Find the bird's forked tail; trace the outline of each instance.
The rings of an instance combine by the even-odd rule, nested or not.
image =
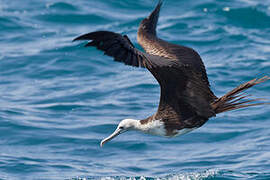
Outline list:
[[[260,102],[256,102],[265,99],[258,99],[260,98],[252,99],[245,99],[250,96],[242,92],[253,86],[266,81],[270,79],[270,77],[266,76],[262,77],[264,78],[256,79],[254,79],[242,84],[231,91],[227,93],[223,96],[214,101],[211,105],[214,110],[216,114],[224,112],[242,108],[251,106],[255,106],[265,104],[270,104],[270,103]]]

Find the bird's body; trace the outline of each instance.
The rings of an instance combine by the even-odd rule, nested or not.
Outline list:
[[[147,53],[142,52],[135,48],[127,36],[108,31],[97,31],[80,36],[74,40],[92,40],[84,46],[94,46],[103,51],[107,55],[114,57],[114,61],[119,61],[131,66],[147,68],[157,80],[161,89],[160,102],[157,112],[145,119],[141,120],[126,119],[120,122],[117,128],[113,134],[102,141],[101,145],[110,140],[119,134],[128,130],[136,130],[150,134],[171,137],[184,134],[202,126],[210,118],[219,113],[244,107],[258,105],[264,103],[249,104],[257,100],[242,100],[246,97],[239,93],[259,83],[263,82],[270,78],[266,77],[257,80],[254,79],[239,86],[218,99],[211,90],[204,64],[201,58],[197,52],[191,48],[167,42],[157,37],[156,32],[156,28],[160,9],[162,2],[160,1],[152,13],[147,18],[143,19],[138,30],[137,39],[139,43]]]

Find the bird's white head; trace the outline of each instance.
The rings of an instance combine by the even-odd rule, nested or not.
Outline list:
[[[129,130],[136,130],[138,126],[139,121],[138,120],[130,119],[125,119],[121,121],[114,132],[109,136],[101,141],[100,145],[101,147],[107,142],[111,140],[115,137],[122,133],[123,133]]]

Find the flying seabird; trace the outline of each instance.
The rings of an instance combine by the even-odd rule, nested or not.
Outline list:
[[[220,97],[215,96],[211,90],[204,64],[199,54],[191,48],[185,46],[173,44],[158,38],[156,34],[156,28],[162,1],[159,1],[156,7],[149,16],[141,21],[138,31],[137,36],[138,43],[142,46],[145,52],[138,50],[132,43],[127,35],[122,35],[114,32],[106,31],[98,31],[85,34],[74,39],[74,41],[79,40],[91,40],[84,47],[93,46],[102,51],[107,55],[113,57],[115,61],[121,62],[127,65],[138,67],[142,67],[148,69],[158,82],[161,90],[160,100],[157,112],[143,120],[125,119],[121,121],[114,132],[108,137],[101,141],[100,145],[102,146],[109,141],[118,135],[129,130],[135,130],[150,134],[171,137],[184,134],[200,127],[207,122],[209,118],[213,117],[220,113],[250,106],[262,105],[267,103],[253,103],[259,99],[246,99],[247,96],[243,94],[243,91],[255,85],[270,79],[268,76],[258,79],[254,79],[242,84],[231,91]]]

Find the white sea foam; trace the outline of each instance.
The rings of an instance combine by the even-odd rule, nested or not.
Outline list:
[[[99,179],[104,180],[147,180],[151,179],[158,180],[200,180],[213,177],[219,173],[219,170],[217,169],[210,169],[200,172],[194,172],[175,174],[171,174],[166,176],[160,177],[139,176],[135,177],[127,177],[121,176],[109,177],[102,177]],[[81,180],[84,178],[80,179]]]

